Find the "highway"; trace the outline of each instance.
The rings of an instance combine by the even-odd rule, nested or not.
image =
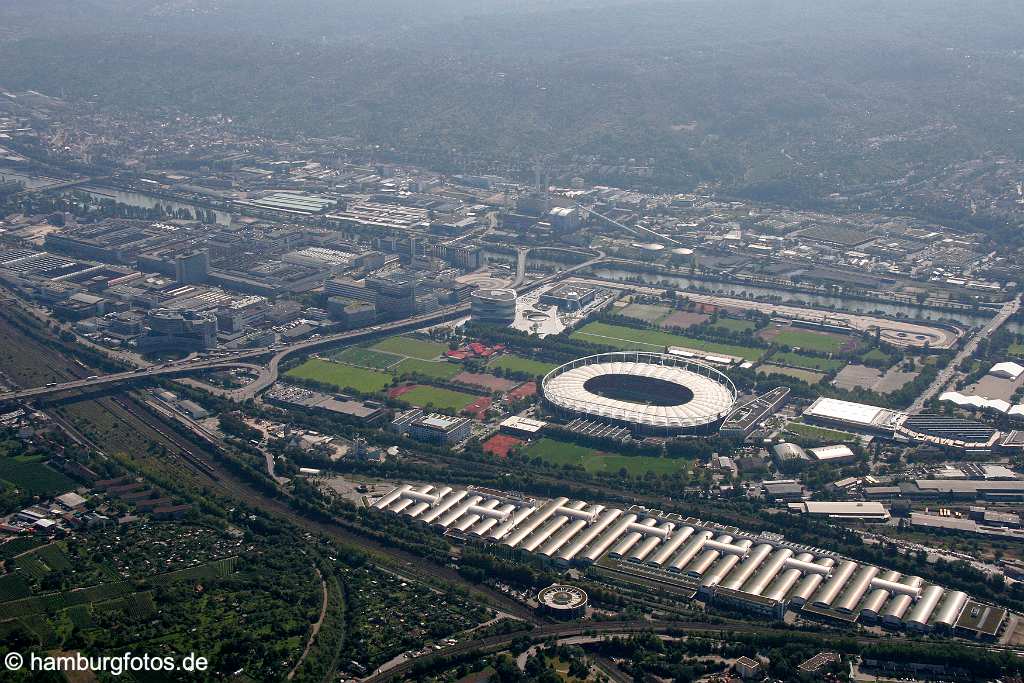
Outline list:
[[[205,371],[241,367],[253,367],[253,360],[273,354],[265,367],[261,369],[258,378],[245,387],[230,393],[229,397],[241,401],[254,397],[277,380],[280,363],[290,355],[344,343],[354,343],[377,337],[409,331],[464,317],[470,313],[470,304],[459,304],[409,318],[305,340],[278,348],[263,347],[230,353],[213,351],[214,355],[200,356],[191,359],[39,387],[27,388],[0,394],[0,403],[38,398],[72,390],[80,390],[151,378],[181,376]],[[600,253],[593,258],[537,280],[521,288],[524,293],[599,262],[606,256]],[[524,274],[527,249],[518,253]],[[521,281],[517,272],[517,283]]]
[[[972,337],[966,342],[961,350],[945,368],[939,372],[934,381],[924,390],[906,411],[912,414],[920,412],[928,401],[945,386],[954,377],[962,363],[973,356],[982,340],[988,338],[1010,318],[1018,312],[1021,302],[1020,295],[1018,297],[1004,304],[1001,310]]]

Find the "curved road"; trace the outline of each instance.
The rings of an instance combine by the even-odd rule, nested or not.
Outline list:
[[[270,354],[274,354],[256,380],[231,395],[235,400],[245,400],[253,397],[277,381],[279,364],[290,355],[342,343],[352,343],[368,339],[417,329],[463,317],[470,312],[470,304],[459,304],[409,318],[329,335],[296,343],[280,348],[259,348],[213,357],[203,357],[78,380],[46,386],[18,390],[0,394],[0,403],[37,398],[62,392],[127,382],[153,377],[185,375],[215,369],[254,366],[250,361]],[[597,256],[559,272],[540,279],[525,286],[522,291],[527,292],[583,268],[591,266],[605,258],[601,252]],[[526,248],[519,256],[525,270]]]

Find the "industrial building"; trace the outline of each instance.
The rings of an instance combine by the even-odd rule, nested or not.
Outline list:
[[[382,404],[377,401],[357,399],[340,394],[331,395],[294,385],[277,383],[262,397],[265,401],[287,408],[299,408],[311,411],[321,411],[325,413],[343,415],[363,425],[374,425],[383,421],[387,413]]]
[[[804,411],[803,418],[809,422],[815,422],[830,426],[835,426],[862,431],[869,433],[890,436],[894,433],[897,419],[902,415],[891,410],[875,406],[829,398],[821,397]]]
[[[806,616],[850,623],[858,621],[921,632],[951,632],[969,599],[965,593],[930,584],[917,577],[858,562],[829,551],[789,542],[777,534],[754,534],[732,527],[636,506],[622,509],[560,497],[546,500],[481,488],[402,484],[376,500],[371,508],[401,515],[463,539],[504,546],[511,550],[538,555],[559,566],[594,565],[598,572],[629,574],[666,586],[676,595],[692,595],[779,617],[788,609],[803,611]]]
[[[471,315],[473,320],[481,322],[506,325],[510,324],[515,320],[517,295],[514,289],[488,289],[476,289],[471,295]]]
[[[790,512],[805,515],[826,517],[830,519],[846,521],[883,523],[889,521],[891,513],[879,502],[862,502],[858,501],[846,502],[804,501],[789,504],[788,508]]]
[[[584,416],[624,426],[638,433],[661,434],[713,433],[731,411],[736,399],[736,388],[724,374],[705,364],[664,354],[644,352],[614,352],[585,357],[563,365],[549,372],[541,382],[544,399],[559,412],[575,416]]]

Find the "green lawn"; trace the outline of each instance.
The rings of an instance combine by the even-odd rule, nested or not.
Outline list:
[[[782,331],[772,340],[774,344],[781,346],[797,347],[814,351],[832,353],[839,351],[845,342],[841,337],[806,330],[788,329]]]
[[[46,496],[51,496],[72,490],[76,487],[76,483],[61,473],[44,464],[41,459],[26,459],[7,457],[0,457],[0,486],[5,483],[9,486],[26,492],[33,495]]]
[[[396,336],[383,339],[371,348],[378,350],[409,357],[419,358],[425,360],[431,360],[436,358],[449,348],[444,344],[403,336]]]
[[[362,347],[350,347],[331,355],[331,359],[344,363],[374,369],[387,369],[401,361],[403,357],[393,354]]]
[[[1014,343],[1009,345],[1008,349],[1008,353],[1013,356],[1018,357],[1024,357],[1024,343]]]
[[[815,384],[823,378],[824,374],[810,370],[768,364],[764,364],[758,370],[758,374],[765,376],[775,374],[796,378],[809,384]]]
[[[429,404],[435,409],[443,409],[458,412],[477,399],[475,395],[432,386],[418,385],[409,391],[400,395],[398,399],[422,408]]]
[[[764,353],[763,349],[739,345],[712,342],[651,329],[642,330],[599,322],[592,322],[570,335],[575,339],[625,350],[635,349],[653,351],[660,351],[669,346],[678,346],[707,352],[730,355],[754,361],[759,360]]]
[[[626,316],[646,321],[652,323],[657,323],[666,317],[671,313],[671,309],[666,306],[647,304],[632,303],[621,310],[622,314]]]
[[[719,329],[731,332],[742,332],[753,331],[756,327],[756,323],[748,320],[729,318],[720,318],[714,323],[709,325],[711,329]]]
[[[858,437],[853,434],[798,422],[789,422],[786,427],[785,430],[798,435],[823,441],[840,442],[851,442],[856,441]]]
[[[416,373],[433,378],[446,380],[451,378],[458,374],[463,370],[462,366],[455,363],[444,361],[429,361],[416,358],[406,358],[390,370],[399,376],[401,376],[406,373]]]
[[[552,369],[558,367],[555,364],[529,359],[513,355],[505,354],[500,356],[489,364],[488,368],[495,369],[509,370],[515,372],[522,372],[534,375],[544,375]]]
[[[845,361],[834,359],[828,359],[811,356],[796,352],[780,352],[773,353],[770,359],[771,362],[794,367],[799,368],[823,371],[825,372],[841,368],[848,363]]]
[[[606,472],[617,473],[624,468],[630,476],[643,475],[650,471],[656,474],[671,474],[683,468],[689,462],[683,459],[675,459],[645,456],[627,456],[610,454],[594,449],[545,437],[533,442],[525,452],[532,458],[539,457],[550,464],[558,466],[567,465],[581,466],[590,473]]]
[[[312,358],[301,365],[287,372],[287,376],[302,379],[309,379],[334,385],[340,389],[350,389],[364,393],[375,393],[381,391],[391,383],[392,375],[383,372]]]

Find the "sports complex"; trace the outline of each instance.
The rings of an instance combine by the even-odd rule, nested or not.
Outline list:
[[[639,434],[677,435],[684,434],[707,434],[715,432],[736,404],[737,393],[734,384],[725,374],[710,366],[694,360],[662,353],[634,351],[602,353],[578,359],[553,369],[543,378],[542,389],[545,400],[555,410],[566,415],[592,417],[622,425]]]

